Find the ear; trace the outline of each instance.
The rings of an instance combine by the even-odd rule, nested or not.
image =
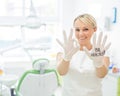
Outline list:
[[[98,31],[97,30],[96,26],[94,29],[94,32]]]

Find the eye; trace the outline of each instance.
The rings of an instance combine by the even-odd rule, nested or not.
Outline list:
[[[81,29],[77,28],[74,30],[79,32],[80,30]]]
[[[86,28],[84,29],[82,30],[84,31],[88,31],[90,29]]]

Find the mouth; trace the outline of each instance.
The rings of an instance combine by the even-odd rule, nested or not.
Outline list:
[[[83,45],[86,43],[87,37],[81,37],[83,38],[79,38],[78,42]]]
[[[86,37],[82,38],[79,38],[79,41],[83,41],[86,40]]]

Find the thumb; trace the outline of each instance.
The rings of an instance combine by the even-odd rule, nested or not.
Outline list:
[[[80,49],[80,44],[78,44],[77,40],[73,39],[74,45],[75,47]]]

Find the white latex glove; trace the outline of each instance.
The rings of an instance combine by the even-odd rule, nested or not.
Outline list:
[[[64,50],[64,55],[63,59],[66,61],[70,61],[73,55],[79,50],[79,45],[78,47],[77,42],[74,42],[76,41],[72,39],[73,34],[73,30],[72,29],[68,38],[67,37],[65,31],[63,31],[64,41],[64,43],[61,43],[57,38],[57,43],[58,41],[59,45],[61,45],[61,46]],[[75,46],[75,44],[76,44],[76,45]]]
[[[111,43],[108,43],[106,46],[105,44],[107,40],[107,36],[104,36],[103,40],[102,41],[103,33],[101,32],[98,37],[98,40],[96,40],[96,33],[94,33],[93,38],[93,43],[92,50],[90,51],[85,47],[83,47],[83,49],[89,57],[93,60],[94,66],[98,68],[102,66],[103,64],[103,58],[105,54],[105,53],[109,47],[110,47]]]

